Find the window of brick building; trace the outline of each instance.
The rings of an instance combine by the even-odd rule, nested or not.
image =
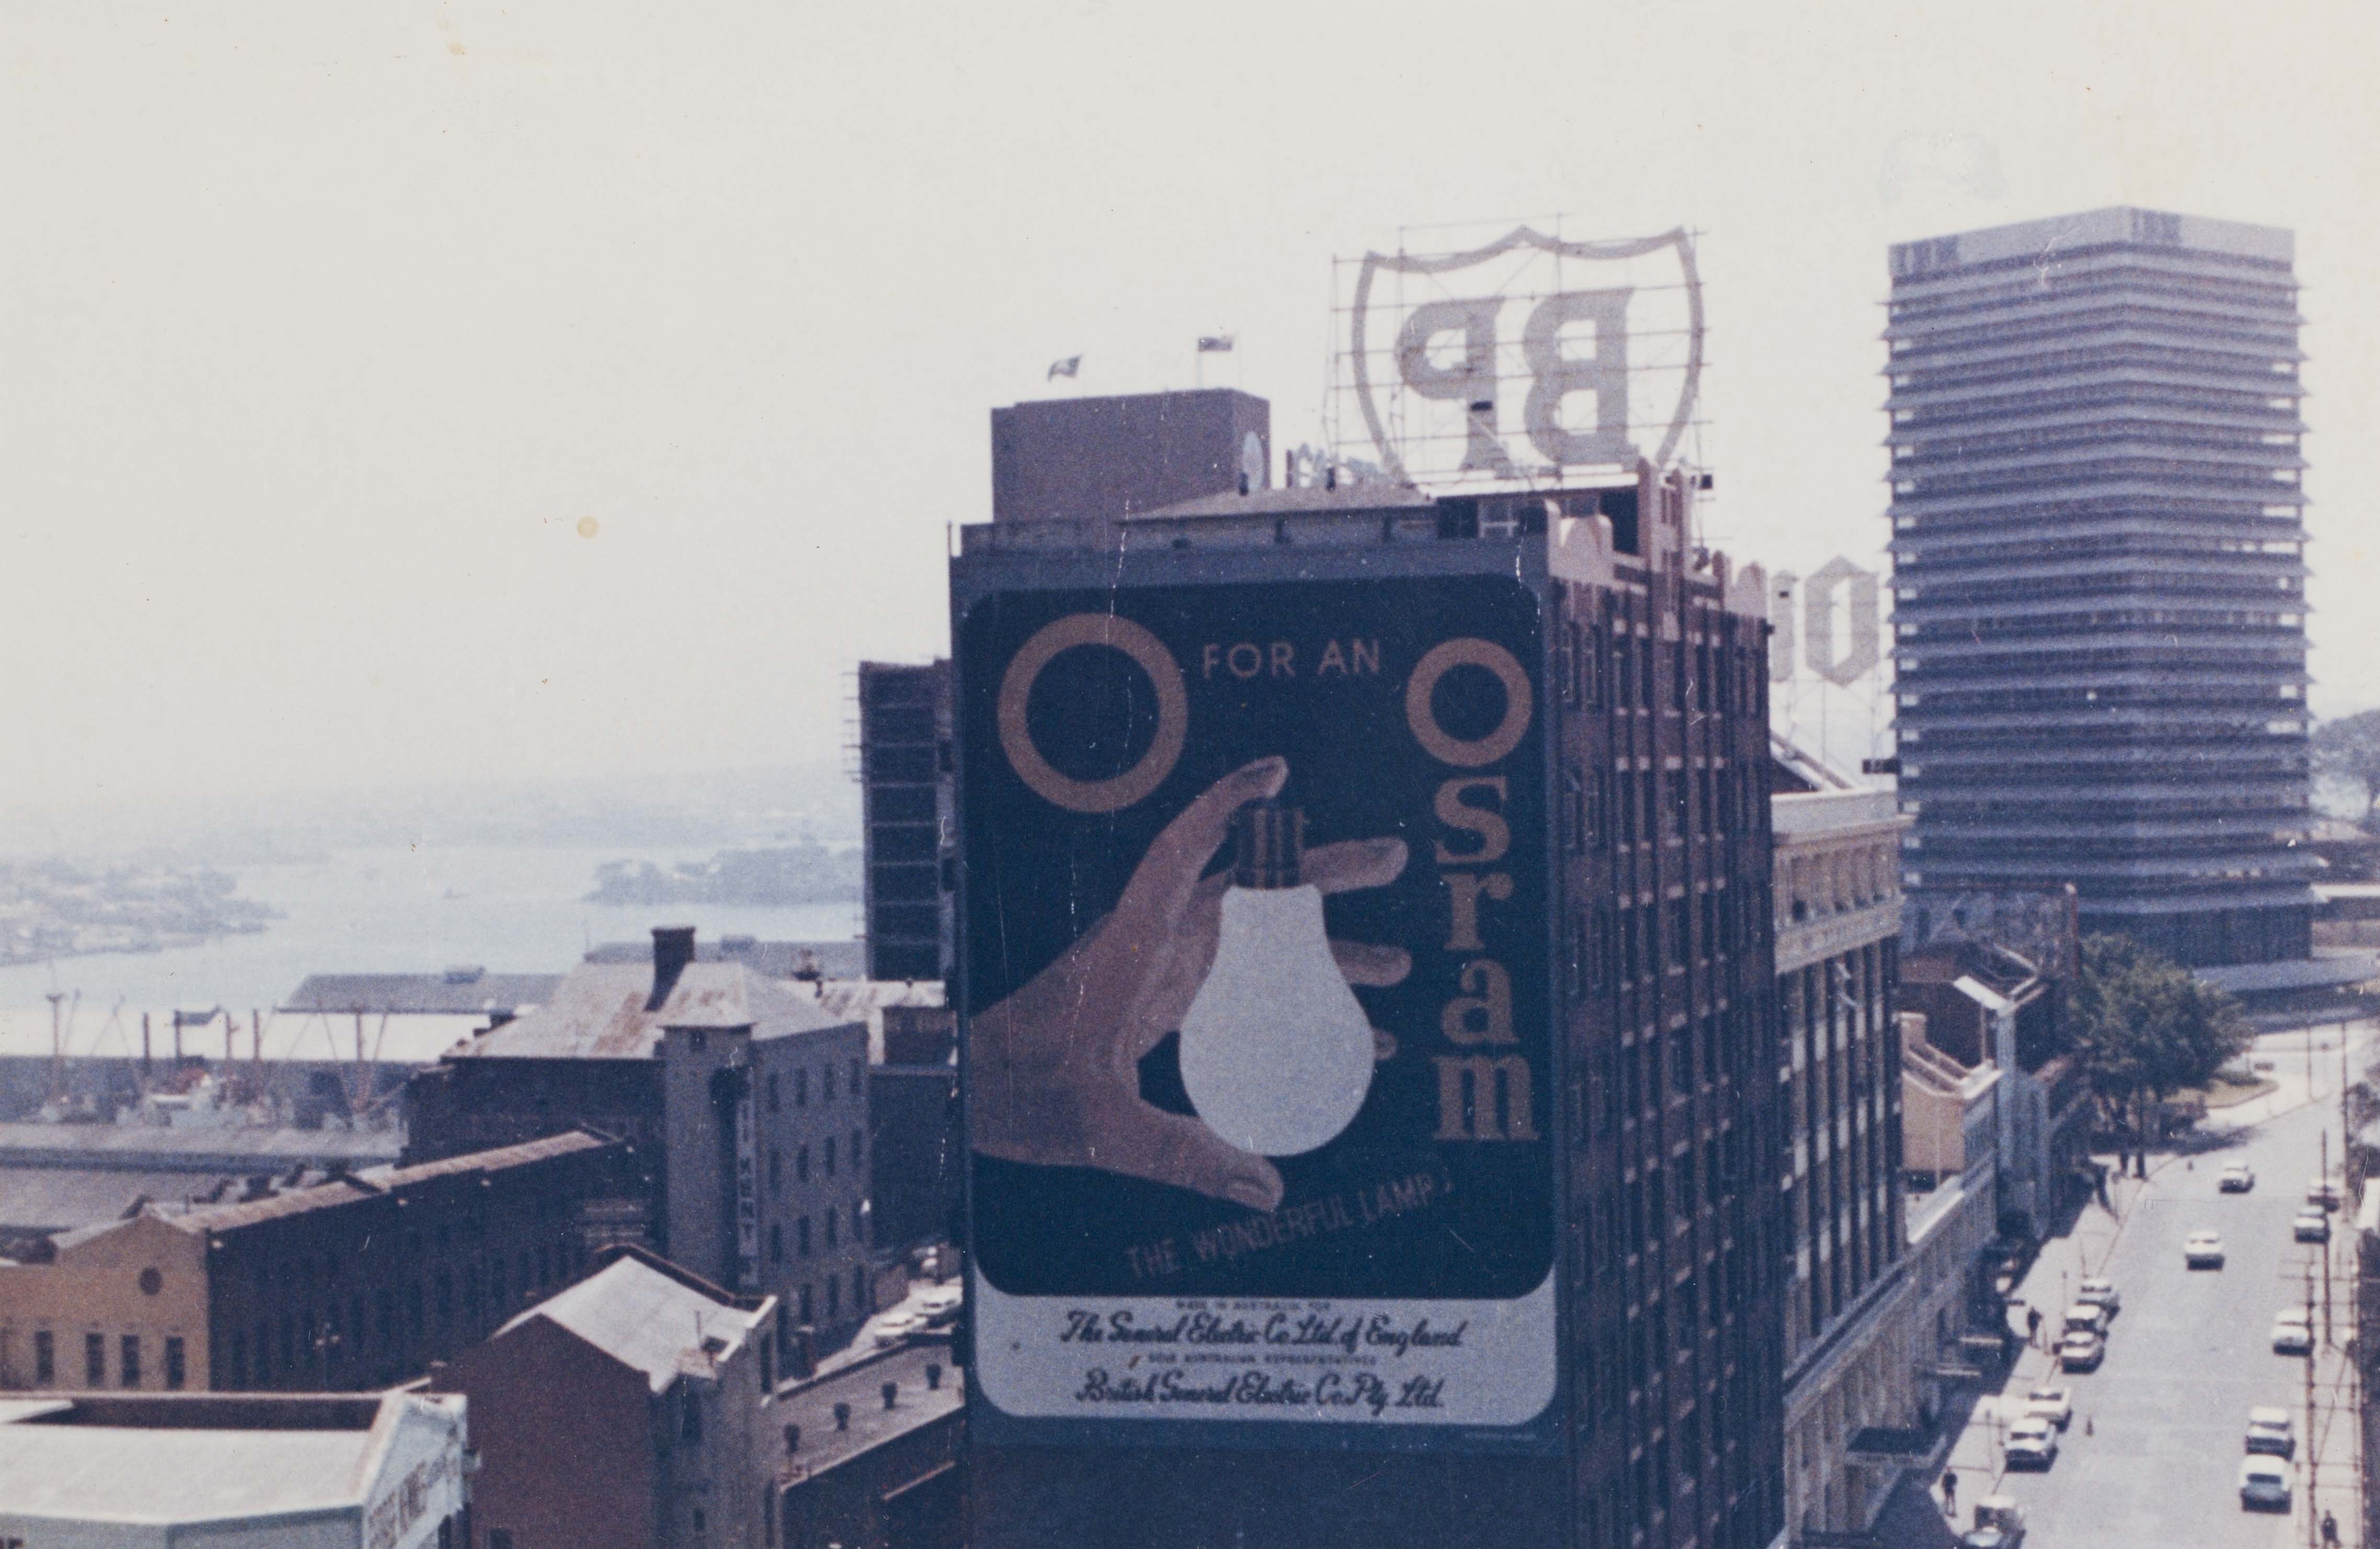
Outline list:
[[[103,1334],[86,1334],[84,1342],[86,1387],[96,1389],[103,1386],[105,1374],[105,1345]]]
[[[55,1354],[54,1336],[50,1330],[36,1331],[33,1340],[36,1386],[48,1386],[55,1381]]]
[[[187,1371],[185,1342],[181,1337],[170,1336],[164,1340],[164,1373],[165,1387],[170,1390],[180,1390],[186,1386]]]
[[[141,1383],[142,1370],[142,1341],[138,1334],[128,1334],[120,1337],[119,1384],[125,1388],[139,1388]]]
[[[823,1143],[822,1163],[824,1175],[831,1178],[835,1175],[837,1168],[835,1137],[829,1136]]]

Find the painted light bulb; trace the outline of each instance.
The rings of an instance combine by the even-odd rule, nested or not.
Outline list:
[[[1319,889],[1300,881],[1303,813],[1260,802],[1240,811],[1234,825],[1238,846],[1232,884],[1221,897],[1220,938],[1213,965],[1182,1021],[1179,1062],[1184,1085],[1201,1120],[1228,1143],[1261,1156],[1288,1156],[1316,1150],[1345,1130],[1363,1105],[1373,1075],[1375,1038],[1368,1018],[1337,965],[1328,940]]]

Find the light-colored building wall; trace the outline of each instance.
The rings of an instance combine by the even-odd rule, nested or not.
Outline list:
[[[0,1264],[0,1390],[205,1390],[209,1387],[208,1265],[204,1240],[150,1216],[67,1235],[51,1264]]]

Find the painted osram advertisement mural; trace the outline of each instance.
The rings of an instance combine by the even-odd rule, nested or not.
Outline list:
[[[1006,1418],[1149,1422],[1105,1432],[1117,1442],[1172,1439],[1164,1421],[1357,1427],[1388,1442],[1417,1426],[1529,1427],[1546,1413],[1554,1387],[1554,1190],[1540,623],[1535,595],[1507,575],[999,594],[970,606],[959,628],[965,868],[965,967],[978,1393]]]

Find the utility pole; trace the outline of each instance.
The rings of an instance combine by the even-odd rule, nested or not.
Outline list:
[[[2332,1323],[2330,1253],[2331,1229],[2326,1216],[2324,1236],[2320,1245],[2323,1272],[2323,1343],[2329,1344],[2332,1339]],[[2330,1190],[2327,1163],[2327,1135],[2325,1131],[2321,1137],[2322,1177],[2324,1192],[2327,1198]],[[2342,1191],[2340,1212],[2344,1211],[2344,1196]]]
[[[2318,1549],[2318,1511],[2316,1502],[2318,1483],[2318,1448],[2316,1437],[2315,1394],[2316,1356],[2322,1347],[2310,1339],[2304,1363],[2304,1403],[2305,1423],[2302,1446],[2305,1463],[2305,1503],[2306,1540],[2309,1549]],[[2313,1265],[2308,1260],[2305,1287],[2305,1311],[2310,1325],[2313,1314]]]

